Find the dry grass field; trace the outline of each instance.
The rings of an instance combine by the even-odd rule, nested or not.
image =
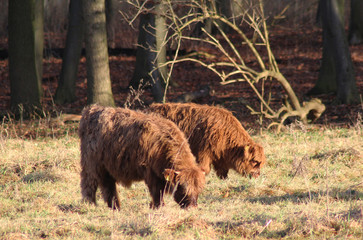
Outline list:
[[[206,188],[200,196],[198,208],[187,210],[180,209],[170,196],[166,198],[166,206],[156,210],[149,209],[150,196],[144,182],[136,183],[129,189],[119,187],[122,211],[113,211],[107,208],[98,191],[98,207],[81,202],[80,183],[79,140],[76,134],[77,124],[62,126],[62,134],[54,134],[56,129],[44,127],[38,135],[19,131],[20,127],[13,122],[3,123],[0,129],[0,239],[161,239],[295,239],[362,239],[363,176],[363,126],[358,122],[348,128],[334,128],[326,126],[308,127],[296,124],[280,134],[266,131],[256,135],[251,131],[253,138],[264,146],[268,163],[263,169],[259,179],[244,178],[231,171],[228,179],[223,181],[217,178],[214,172],[207,176]],[[40,128],[39,123],[26,127],[27,131]]]
[[[236,114],[250,132],[253,139],[262,144],[265,149],[267,161],[258,179],[243,178],[231,170],[227,180],[221,180],[212,172],[206,179],[206,186],[199,199],[197,208],[185,210],[179,208],[170,195],[165,198],[166,206],[156,210],[148,208],[151,197],[144,182],[134,183],[130,189],[119,187],[122,211],[111,211],[97,193],[98,207],[81,202],[80,181],[80,148],[77,133],[78,123],[64,123],[50,120],[60,112],[78,114],[86,104],[86,71],[85,56],[81,59],[77,85],[77,99],[75,103],[55,107],[53,99],[58,82],[62,59],[54,50],[65,46],[67,1],[47,1],[45,16],[45,48],[49,51],[44,57],[43,87],[44,91],[43,106],[49,118],[15,122],[10,116],[0,120],[0,239],[198,239],[363,239],[363,146],[362,103],[353,105],[331,105],[334,96],[330,94],[321,96],[328,109],[315,125],[304,126],[297,123],[292,125],[279,134],[265,130],[258,131],[256,116],[251,116],[243,102],[256,103],[255,97],[244,83],[222,86],[213,74],[193,64],[182,65],[175,69],[173,77],[179,86],[172,86],[168,93],[169,101],[177,99],[178,95],[198,90],[204,85],[212,87],[212,94],[199,103],[222,105]],[[290,82],[300,100],[306,99],[305,93],[313,87],[318,77],[322,50],[322,30],[314,24],[318,0],[276,0],[264,2],[271,5],[265,11],[275,23],[270,29],[271,46],[283,74]],[[115,100],[119,107],[123,105],[128,95],[127,88],[133,73],[136,59],[135,55],[115,54],[110,57],[110,68]],[[10,106],[10,92],[7,27],[7,10],[9,0],[0,1],[0,9],[4,10],[0,16],[0,50],[6,54],[0,57],[0,113],[5,114]],[[131,27],[117,14],[115,49],[135,49],[137,41],[137,29]],[[358,91],[363,93],[363,44],[350,47],[355,68]],[[275,88],[276,103],[281,103],[281,88]],[[246,55],[246,62],[256,61]],[[222,62],[224,55],[216,56]],[[146,91],[146,96],[151,96],[150,91]]]

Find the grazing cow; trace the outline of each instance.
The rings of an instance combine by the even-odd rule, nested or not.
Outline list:
[[[185,136],[174,123],[155,114],[147,114],[127,109],[119,108],[103,107],[95,105],[87,107],[83,110],[79,128],[79,134],[81,142],[81,187],[83,199],[96,204],[96,191],[99,185],[103,196],[109,207],[116,209],[120,209],[120,203],[116,185],[116,181],[129,188],[133,182],[144,180],[149,189],[152,199],[150,207],[156,208],[164,204],[163,199],[164,193],[174,193],[174,199],[181,207],[196,206],[198,197],[204,186],[205,180],[205,174],[198,166],[192,154]]]
[[[233,115],[230,111],[219,107],[189,103],[168,103],[164,104],[153,104],[144,112],[154,112],[176,123],[180,129],[184,132],[189,142],[192,153],[196,156],[198,164],[205,173],[208,174],[212,164],[218,177],[222,179],[227,178],[229,169],[232,169],[245,176],[259,177],[260,173],[260,168],[264,165],[265,161],[264,151],[262,146],[254,142],[238,120]]]

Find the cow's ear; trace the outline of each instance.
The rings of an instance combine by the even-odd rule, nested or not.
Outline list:
[[[164,177],[167,182],[170,182],[175,183],[176,181],[176,179],[180,172],[178,171],[176,171],[172,169],[165,169],[164,172]]]

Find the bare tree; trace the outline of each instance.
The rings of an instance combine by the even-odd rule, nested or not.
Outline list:
[[[335,92],[337,96],[337,101],[343,103],[352,103],[358,101],[358,94],[350,52],[344,29],[344,0],[320,0],[320,13],[323,29],[323,57],[318,79],[315,86],[308,94],[318,94]]]
[[[263,10],[263,4],[260,0],[256,6],[247,0],[242,3],[246,7],[238,18],[243,22],[237,22],[235,18],[228,17],[220,14],[214,9],[210,7],[208,1],[186,1],[184,10],[178,12],[176,6],[172,2],[168,2],[168,9],[165,13],[169,34],[165,39],[166,43],[172,43],[177,52],[172,59],[165,63],[169,68],[168,77],[178,63],[188,61],[197,63],[210,70],[218,76],[222,85],[244,82],[248,84],[255,94],[260,103],[259,111],[252,106],[248,106],[252,114],[257,114],[261,116],[272,120],[271,126],[277,125],[279,131],[288,117],[296,117],[305,123],[315,121],[324,112],[325,107],[319,99],[312,99],[307,102],[301,103],[287,80],[280,72],[270,47],[268,31]],[[198,58],[199,54],[197,53],[186,56],[177,57],[182,44],[189,44],[194,41],[200,44],[208,45],[219,51],[219,54],[224,56],[225,61],[217,62],[209,62],[208,59]],[[271,103],[271,94],[265,86],[273,81],[281,85],[287,96],[282,106],[276,110]],[[198,24],[209,19],[220,36],[218,39],[204,28],[201,28],[205,37],[201,38],[191,36],[191,31]],[[245,60],[239,48],[244,45],[253,55],[258,66],[251,66]],[[235,33],[234,38],[237,34],[240,39],[237,47],[226,32],[224,26]],[[249,39],[241,26],[245,24],[254,31],[253,37]],[[142,12],[143,5],[139,4],[134,6],[139,6],[138,12]]]
[[[351,0],[351,13],[350,17],[349,36],[349,43],[352,44],[358,44],[363,42],[363,1],[361,0]]]
[[[79,62],[81,55],[83,39],[84,31],[84,24],[82,14],[82,9],[81,0],[73,0],[69,2],[69,10],[68,29],[65,48],[64,53],[61,72],[59,81],[55,96],[55,101],[60,104],[73,102],[76,98],[75,91],[78,68]]]
[[[27,112],[32,111],[36,108],[40,107],[42,92],[41,82],[42,78],[43,42],[43,12],[44,5],[43,0],[35,0],[31,1],[25,0],[20,0],[18,1],[9,1],[9,13],[8,17],[9,29],[9,73],[11,93],[11,106],[14,111],[19,111],[19,105],[23,105],[23,109]]]
[[[115,105],[112,92],[109,67],[107,43],[106,23],[105,6],[105,0],[82,0],[83,14],[85,22],[85,39],[86,47],[87,69],[87,101],[89,104],[96,103],[106,106],[113,106]]]
[[[138,89],[141,83],[151,86],[152,94],[156,102],[163,102],[165,81],[167,73],[167,69],[165,64],[166,60],[166,52],[165,39],[167,32],[166,22],[164,17],[165,5],[164,1],[161,0],[156,2],[155,4],[146,2],[140,15],[138,43],[135,68],[134,73],[129,85],[135,89]]]
[[[194,58],[185,58],[174,61],[172,63],[183,61],[194,61],[209,69],[219,76],[222,85],[230,84],[240,82],[245,82],[249,85],[256,95],[260,102],[260,110],[252,109],[252,106],[248,106],[252,114],[258,114],[273,121],[270,126],[277,125],[279,130],[287,118],[294,116],[299,118],[302,122],[307,123],[311,121],[315,121],[325,111],[325,106],[317,99],[313,99],[308,102],[301,103],[287,80],[280,72],[270,47],[268,31],[263,10],[263,4],[260,0],[257,6],[252,4],[251,2],[245,1],[246,8],[242,16],[243,22],[256,31],[251,40],[242,30],[233,19],[228,19],[224,16],[219,15],[214,12],[205,11],[208,8],[202,5],[196,6],[204,8],[204,15],[195,17],[194,20],[206,18],[212,19],[214,25],[218,30],[226,45],[206,31],[205,32],[209,39],[198,39],[182,36],[184,39],[203,42],[214,47],[228,59],[226,62],[206,63]],[[254,67],[250,66],[244,61],[243,56],[221,26],[220,23],[225,24],[241,38],[243,45],[247,46],[254,56],[259,66],[259,71]],[[287,96],[284,105],[277,110],[274,110],[271,105],[271,93],[266,90],[264,85],[273,80],[277,81],[283,88]],[[259,50],[263,46],[267,55],[263,58]],[[193,20],[189,20],[185,25],[179,27],[181,29],[186,28]]]
[[[69,2],[68,27],[66,42],[59,81],[55,96],[55,101],[60,104],[74,102],[76,99],[75,91],[79,62],[81,55],[84,36],[84,22],[82,12],[82,4],[81,0],[73,0]],[[107,35],[108,41],[110,45],[114,46],[114,30],[113,26],[115,18],[115,0],[105,0],[106,15]]]

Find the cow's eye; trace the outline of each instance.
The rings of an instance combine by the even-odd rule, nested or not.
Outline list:
[[[252,160],[250,162],[253,167],[258,167],[260,163],[258,161]]]

